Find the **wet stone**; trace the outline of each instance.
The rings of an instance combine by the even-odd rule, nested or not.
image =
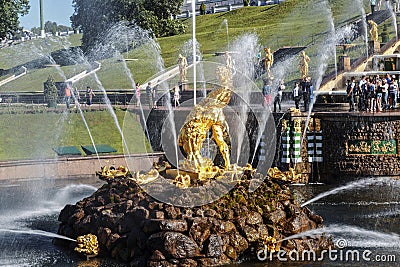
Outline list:
[[[258,212],[254,212],[254,211],[249,213],[247,219],[246,218],[246,223],[250,225],[254,225],[261,224],[263,221],[262,217]]]
[[[189,234],[196,242],[200,247],[206,239],[208,239],[211,233],[210,229],[210,225],[207,219],[208,218],[195,218],[190,229]]]
[[[243,229],[247,239],[250,242],[254,242],[258,240],[259,238],[259,234],[257,230],[251,226],[247,225]]]
[[[212,234],[207,241],[208,244],[205,246],[207,247],[206,256],[211,257],[217,257],[222,255],[223,253],[223,246],[224,244],[221,237],[215,234]]]
[[[164,255],[158,250],[154,250],[156,251],[153,251],[153,253],[150,258],[150,260],[155,261],[159,261],[164,260],[166,259]]]
[[[192,239],[187,236],[180,233],[172,232],[160,232],[162,233],[157,233],[150,236],[147,242],[147,245],[150,249],[159,250],[166,256],[169,258],[181,259],[186,258],[191,258],[195,257],[199,255],[199,249],[196,243]]]
[[[227,246],[226,249],[225,253],[228,257],[234,261],[238,260],[237,259],[237,253],[235,249],[231,246]]]
[[[188,230],[188,226],[186,221],[184,220],[167,220],[169,219],[163,220],[159,219],[156,219],[152,220],[148,220],[144,222],[143,231],[146,233],[153,233],[161,231],[169,231],[180,232],[184,232]]]
[[[285,219],[286,217],[286,213],[282,210],[278,209],[273,212],[268,214],[267,217],[268,220],[275,224],[276,224],[281,221]]]
[[[236,231],[230,234],[230,243],[233,248],[235,248],[238,253],[240,253],[244,251],[248,248],[248,243],[246,239],[237,232]]]

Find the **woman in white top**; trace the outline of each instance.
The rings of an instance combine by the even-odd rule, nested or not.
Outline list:
[[[174,88],[174,103],[175,107],[176,107],[180,105],[179,101],[180,95],[179,91],[179,87],[177,84]]]
[[[296,81],[295,86],[293,89],[293,98],[295,102],[296,109],[299,109],[300,98],[301,98],[299,94],[299,83],[297,82]]]

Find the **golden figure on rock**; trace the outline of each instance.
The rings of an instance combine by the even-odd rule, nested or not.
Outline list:
[[[232,93],[232,72],[226,67],[217,67],[217,76],[220,82],[221,87],[211,92],[202,102],[195,106],[188,116],[181,129],[178,139],[178,144],[186,154],[186,158],[184,162],[180,164],[180,168],[197,173],[213,169],[213,163],[211,159],[201,157],[200,151],[210,129],[212,130],[212,136],[220,151],[224,160],[224,168],[228,169],[230,165],[230,148],[225,140],[228,138],[228,125],[224,117],[223,109],[230,101]]]
[[[106,167],[108,166],[104,166],[101,168],[101,172],[97,172],[97,174],[101,179],[106,180],[110,179],[127,177],[130,174],[128,168],[127,168],[124,166],[119,166],[116,168],[112,166],[109,168]]]
[[[301,172],[300,174],[296,173],[294,169],[293,168],[289,168],[289,170],[284,172],[283,172],[276,167],[272,168],[269,168],[268,173],[267,173],[269,177],[276,179],[277,179],[290,182],[298,182],[301,178]]]

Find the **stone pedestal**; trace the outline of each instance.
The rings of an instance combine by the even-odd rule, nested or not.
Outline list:
[[[381,50],[380,49],[380,42],[378,41],[370,40],[369,43],[369,54],[380,54]]]
[[[350,57],[347,55],[342,55],[340,56],[339,57],[339,65],[338,67],[339,71],[343,71],[342,70],[346,71],[350,71],[351,69],[351,64]]]

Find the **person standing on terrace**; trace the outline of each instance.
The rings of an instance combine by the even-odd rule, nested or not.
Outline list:
[[[375,10],[376,0],[370,0],[371,12],[372,16],[374,14]]]

